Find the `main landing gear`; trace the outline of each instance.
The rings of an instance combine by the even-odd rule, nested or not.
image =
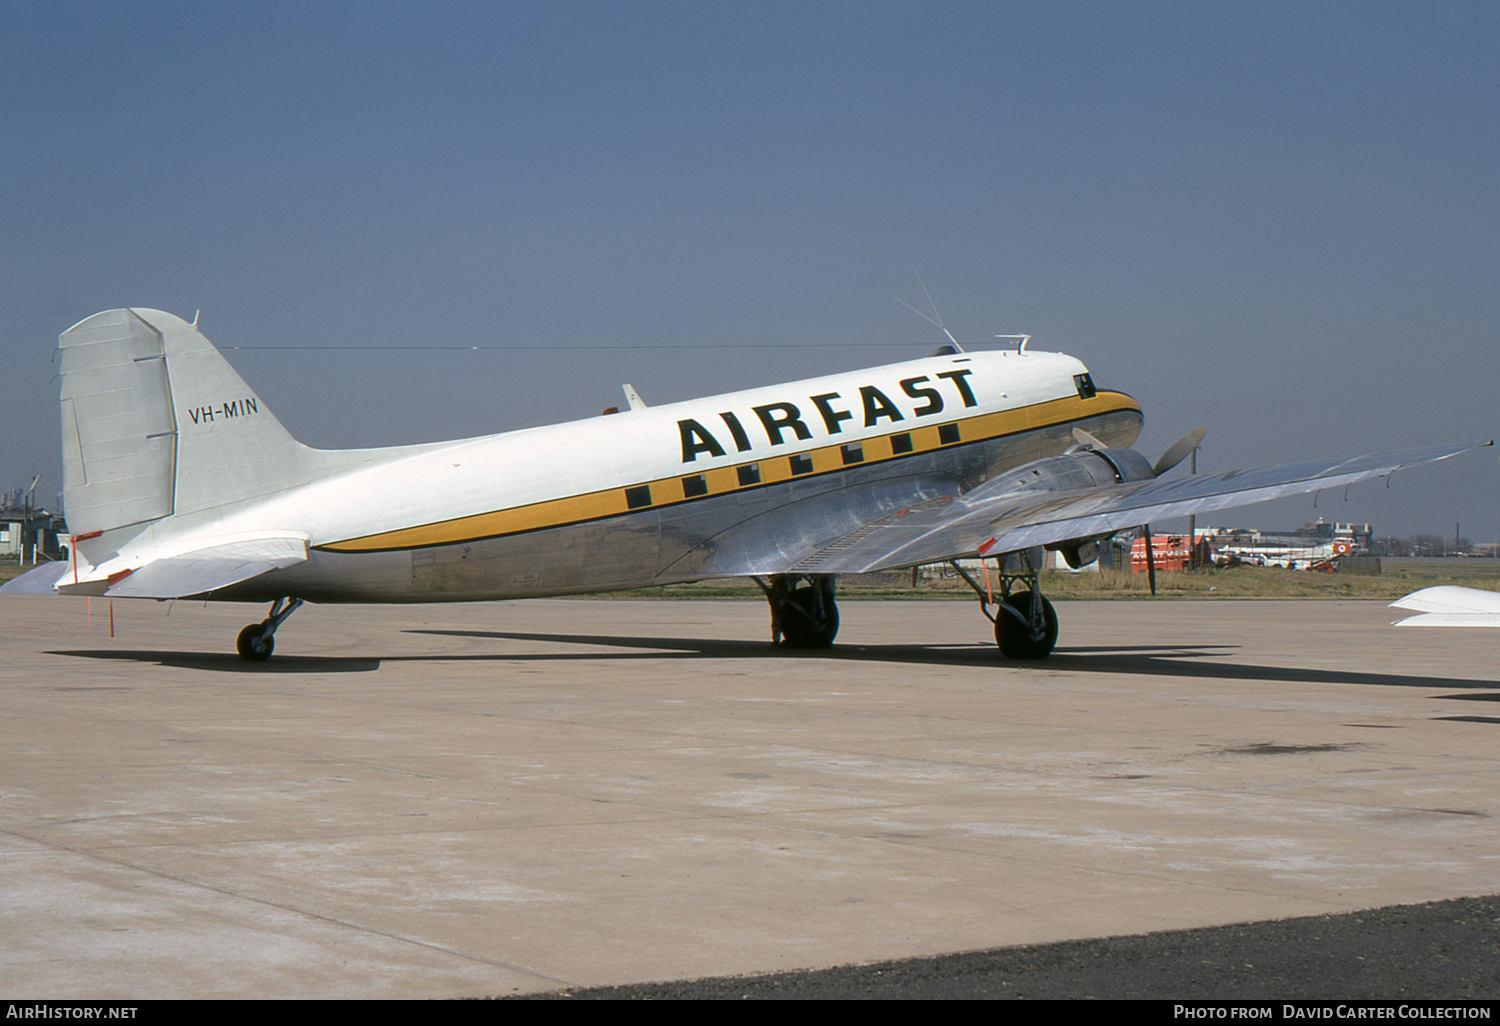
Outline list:
[[[785,648],[818,649],[830,647],[839,629],[839,617],[835,599],[836,576],[832,575],[789,575],[772,576],[768,582],[758,577],[753,578],[766,595],[771,608],[772,641]]]
[[[1043,557],[1041,547],[1008,554],[1000,560],[998,593],[981,585],[955,561],[950,563],[978,595],[983,614],[994,623],[996,642],[1005,658],[1015,660],[1041,660],[1051,653],[1058,637],[1059,623],[1053,604],[1042,595],[1037,574]],[[839,628],[839,616],[835,600],[835,575],[787,575],[754,579],[765,594],[771,608],[772,640],[783,648],[820,649],[831,646]]]
[[[994,623],[996,642],[1006,659],[1035,660],[1046,658],[1054,648],[1058,635],[1059,623],[1054,607],[1040,592],[1037,569],[1041,562],[1041,548],[1007,554],[1002,558],[998,574],[1000,586],[997,601],[989,588],[982,589],[969,574],[954,561],[949,562],[978,595],[982,613]],[[996,612],[989,612],[993,603]],[[1023,590],[1014,590],[1019,584]]]
[[[274,649],[274,635],[277,629],[305,600],[297,598],[279,598],[274,602],[267,619],[259,623],[246,626],[239,634],[237,640],[237,649],[242,659],[249,661],[264,661],[269,659]]]

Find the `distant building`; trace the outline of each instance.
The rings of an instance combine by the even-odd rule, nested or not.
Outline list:
[[[66,533],[66,528],[61,518],[45,510],[32,508],[27,505],[25,490],[17,489],[0,495],[0,559],[15,559],[26,565],[62,558],[60,537]]]

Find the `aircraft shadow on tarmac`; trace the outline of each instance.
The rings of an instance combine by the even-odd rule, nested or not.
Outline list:
[[[405,633],[557,643],[651,650],[634,654],[570,653],[504,657],[537,660],[570,660],[649,657],[799,658],[996,667],[1072,673],[1115,673],[1312,683],[1439,688],[1486,689],[1500,686],[1500,681],[1318,669],[1223,662],[1219,659],[1239,645],[1153,646],[1089,646],[1057,647],[1049,658],[1037,662],[1006,661],[988,644],[946,646],[924,645],[845,645],[823,650],[799,651],[776,648],[767,642],[726,641],[717,639],[655,638],[490,631],[413,629]]]
[[[371,672],[379,669],[384,657],[356,657],[279,655],[270,662],[247,662],[234,653],[176,652],[125,650],[54,650],[44,654],[104,660],[147,663],[192,670],[237,673],[284,673],[289,674]]]
[[[805,659],[1029,669],[1042,673],[1105,673],[1312,684],[1463,689],[1467,693],[1437,697],[1474,701],[1500,701],[1500,692],[1474,694],[1477,689],[1496,689],[1500,681],[1232,662],[1225,659],[1236,645],[1154,646],[1060,646],[1043,662],[1006,662],[991,645],[846,645],[818,651],[795,651],[778,648],[765,641],[461,630],[413,629],[404,633],[448,637],[587,646],[615,651],[445,653],[362,656],[306,656],[279,654],[267,662],[250,663],[231,653],[94,650],[59,650],[47,654],[106,660],[147,662],[177,668],[218,672],[291,674],[373,672],[384,663],[478,661],[531,663],[650,659]],[[1500,717],[1446,717],[1483,722],[1500,722]]]

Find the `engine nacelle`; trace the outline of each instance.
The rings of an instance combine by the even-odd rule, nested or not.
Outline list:
[[[1080,449],[1060,456],[1049,457],[1018,466],[998,476],[999,480],[1011,482],[1014,490],[1050,492],[1102,487],[1125,482],[1151,480],[1155,476],[1150,463],[1135,450],[1114,448],[1095,450]]]
[[[1014,482],[1014,490],[1032,492],[1055,492],[1104,487],[1121,483],[1150,480],[1155,477],[1152,464],[1133,449],[1111,448],[1107,449],[1082,449],[1059,456],[1046,458],[1013,468],[1003,478]],[[1112,535],[1104,534],[1047,544],[1046,549],[1061,552],[1070,567],[1077,569],[1094,561],[1100,555],[1097,542]]]

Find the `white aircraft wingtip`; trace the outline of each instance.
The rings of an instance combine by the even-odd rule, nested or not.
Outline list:
[[[1496,592],[1449,585],[1442,585],[1419,590],[1392,602],[1390,607],[1417,610],[1420,615],[1393,622],[1396,626],[1500,626],[1500,592]]]

